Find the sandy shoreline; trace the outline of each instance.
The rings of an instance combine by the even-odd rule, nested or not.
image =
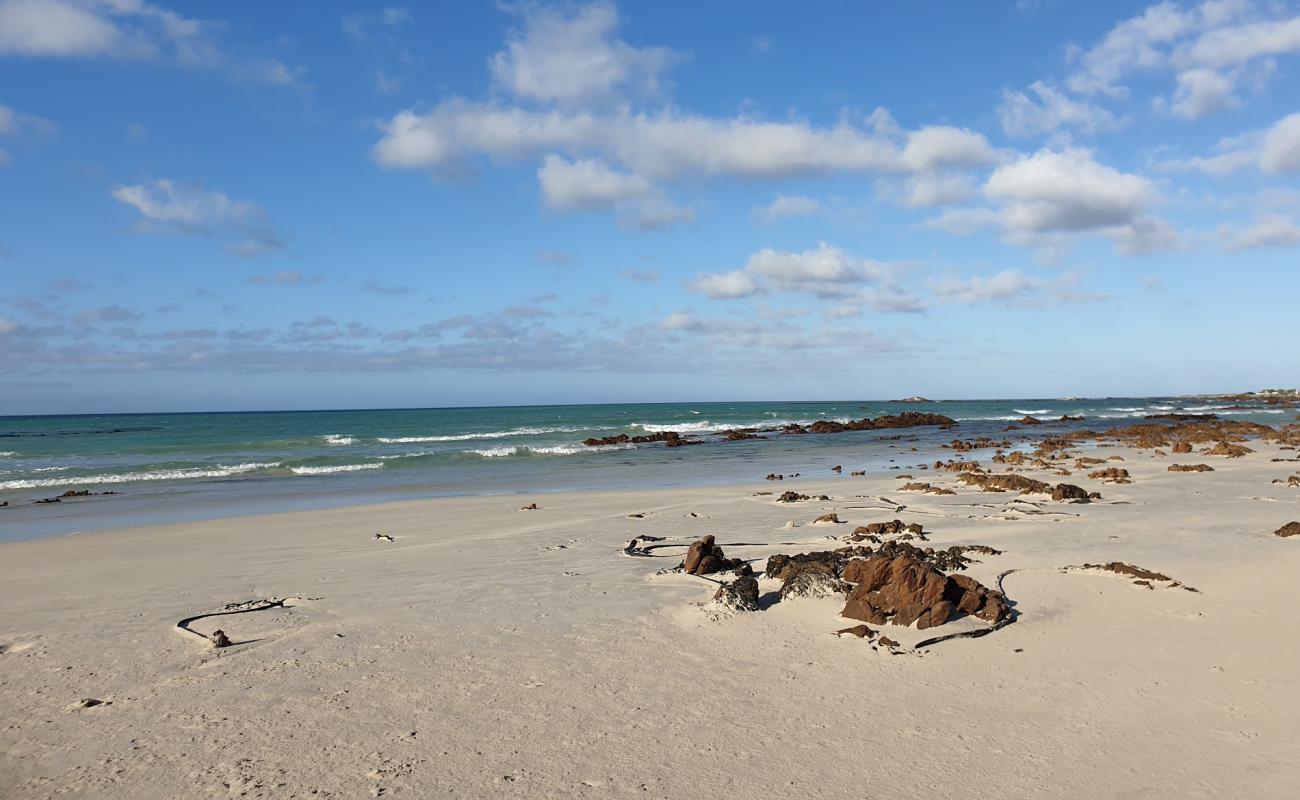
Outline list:
[[[1071,506],[1037,497],[984,493],[937,472],[916,478],[956,488],[953,497],[901,492],[893,475],[647,491],[448,498],[162,526],[0,545],[0,796],[17,797],[703,796],[873,795],[1283,797],[1300,781],[1300,623],[1292,612],[1300,598],[1300,541],[1271,533],[1300,515],[1300,489],[1270,483],[1297,471],[1296,452],[1253,441],[1255,453],[1236,459],[1111,448],[1134,477],[1131,485],[1102,484],[1079,473],[1063,480],[1103,493],[1103,501]],[[909,651],[922,637],[981,624],[968,618],[928,631],[881,626],[904,646],[899,656],[830,631],[856,623],[839,617],[842,598],[787,600],[755,613],[714,620],[700,606],[716,587],[699,577],[654,574],[678,560],[630,558],[620,551],[637,534],[777,544],[727,548],[761,568],[768,555],[834,548],[856,525],[896,518],[924,523],[931,545],[984,544],[1005,551],[966,570],[988,586],[1002,571],[1019,619],[989,636]],[[176,621],[235,601],[294,596],[289,608],[196,622],[247,643],[219,651],[173,629]],[[1061,566],[1119,560],[1157,570],[1199,590],[1147,589],[1115,575],[1061,571]],[[755,491],[829,493],[831,500],[781,505]],[[1169,463],[1211,463],[1213,473],[1169,473]],[[808,525],[832,510],[848,525]]]

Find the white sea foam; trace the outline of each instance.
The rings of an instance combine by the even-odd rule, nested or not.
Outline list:
[[[349,445],[357,443],[355,437],[339,434],[331,434],[320,437],[327,445]]]
[[[631,427],[638,427],[649,433],[656,433],[672,431],[683,434],[696,434],[715,433],[733,429],[782,427],[791,424],[809,425],[818,421],[824,421],[824,417],[816,420],[784,420],[774,419],[745,422],[713,422],[706,420],[695,422],[663,423],[649,423],[643,422],[633,423]],[[847,416],[832,420],[844,423],[851,421]]]
[[[1033,409],[1029,410],[1019,409],[1013,409],[1016,413],[1024,415],[1046,414],[1051,413],[1049,409]]]
[[[383,463],[363,463],[357,464],[322,466],[307,466],[291,467],[290,471],[298,475],[316,475],[329,474],[377,469],[383,468]]]
[[[227,477],[280,466],[279,462],[261,463],[252,462],[231,466],[220,465],[209,467],[173,469],[148,472],[136,472],[34,479],[23,479],[4,482],[0,482],[0,490],[23,489],[62,486],[130,483],[147,481],[180,480]]]
[[[578,445],[530,446],[502,446],[464,451],[465,454],[471,454],[489,458],[535,455],[573,455],[585,452],[592,452],[597,453],[618,450],[636,449],[636,444],[624,443],[612,445],[592,447]]]
[[[520,436],[545,435],[555,433],[569,433],[587,429],[571,427],[552,427],[548,428],[534,427],[523,427],[510,430],[452,435],[441,435],[390,437],[377,437],[378,442],[387,444],[447,442],[506,438]]]
[[[12,457],[17,455],[17,451],[0,451],[0,457]]]

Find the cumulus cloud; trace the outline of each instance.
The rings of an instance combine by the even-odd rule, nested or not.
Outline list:
[[[955,278],[931,279],[930,288],[934,295],[941,300],[967,304],[995,301],[1005,303],[1037,290],[1037,284],[1016,270],[1005,270],[989,277],[975,276],[965,279]]]
[[[744,270],[736,270],[731,272],[699,275],[689,285],[690,290],[713,299],[735,299],[751,296],[763,290],[755,276]]]
[[[821,209],[821,203],[816,199],[804,196],[789,196],[782,194],[778,194],[769,205],[753,208],[753,214],[764,221],[773,222],[784,218],[810,216],[818,213]]]
[[[691,314],[684,312],[675,312],[666,316],[660,323],[660,327],[667,331],[699,331],[704,329],[704,324],[697,318]]]
[[[554,209],[605,210],[647,197],[652,191],[651,184],[641,177],[612,169],[599,159],[582,159],[571,161],[556,155],[547,155],[538,171],[538,179],[545,205]]]
[[[1081,94],[1124,98],[1130,91],[1125,81],[1139,73],[1173,73],[1177,83],[1170,100],[1160,99],[1173,113],[1188,119],[1197,119],[1233,107],[1239,101],[1236,92],[1240,83],[1252,80],[1261,85],[1271,76],[1273,57],[1300,52],[1300,16],[1285,4],[1234,0],[1206,0],[1196,5],[1182,5],[1168,0],[1147,7],[1141,14],[1119,22],[1092,47],[1072,50],[1075,69],[1066,82],[1071,91]]]
[[[1220,234],[1224,239],[1226,248],[1233,252],[1256,249],[1292,247],[1300,244],[1300,226],[1293,220],[1281,214],[1267,214],[1258,218],[1249,226],[1239,229],[1228,227],[1220,228]]]
[[[1051,133],[1062,128],[1073,128],[1088,135],[1120,127],[1121,122],[1114,114],[1099,106],[1082,100],[1072,98],[1040,80],[1029,85],[1028,91],[1004,90],[998,109],[998,116],[1002,129],[1011,136],[1028,137]]]
[[[1300,172],[1300,112],[1282,118],[1267,129],[1250,131],[1220,140],[1209,155],[1180,159],[1165,159],[1157,165],[1168,171],[1197,171],[1212,176],[1221,177],[1245,168],[1254,167],[1266,174],[1288,174]]]
[[[567,209],[639,204],[619,221],[641,228],[656,228],[693,219],[694,211],[674,205],[661,188],[667,182],[733,178],[757,180],[850,173],[916,175],[977,169],[994,163],[999,157],[982,133],[959,127],[938,124],[906,132],[880,108],[859,121],[846,117],[828,126],[797,119],[770,121],[747,115],[713,116],[688,112],[670,105],[649,109],[637,107],[635,90],[658,87],[660,74],[675,58],[664,48],[632,47],[615,36],[618,16],[611,5],[598,4],[565,11],[526,6],[521,29],[511,33],[504,49],[490,60],[489,68],[499,91],[485,101],[451,97],[424,111],[403,110],[379,123],[380,137],[370,153],[377,164],[388,168],[425,170],[436,175],[469,175],[483,162],[536,159],[542,199],[549,207]],[[797,208],[772,208],[774,217]]]
[[[238,58],[224,51],[217,38],[220,24],[185,17],[143,0],[0,0],[0,55],[28,57],[105,58],[166,61],[189,68],[220,69],[240,79],[290,86],[301,81],[303,70],[271,58],[252,59]]]
[[[490,72],[497,85],[521,99],[546,103],[567,104],[611,97],[626,91],[654,94],[659,90],[661,73],[681,57],[669,49],[661,47],[633,47],[616,36],[619,20],[613,4],[599,3],[570,10],[531,6],[521,7],[522,27],[510,33],[505,48],[490,59]]]
[[[984,195],[1000,206],[995,216],[982,211],[975,217],[997,222],[1010,241],[1037,246],[1049,241],[1053,235],[1101,234],[1108,236],[1125,252],[1141,252],[1171,244],[1172,233],[1167,225],[1149,216],[1148,209],[1158,197],[1154,185],[1146,178],[1114,169],[1096,162],[1089,150],[1069,148],[1062,151],[1042,150],[995,169],[984,186]]]
[[[158,179],[149,183],[114,186],[110,193],[115,200],[136,209],[143,218],[137,226],[138,231],[147,233],[218,234],[233,240],[226,246],[229,251],[239,256],[250,257],[286,248],[287,242],[269,222],[264,211],[254,204],[234,200],[224,193],[181,184],[168,179]]]
[[[1234,81],[1228,76],[1209,68],[1198,68],[1182,72],[1177,77],[1177,86],[1172,100],[1171,109],[1174,113],[1186,119],[1196,120],[1230,108],[1236,104],[1234,94]]]
[[[719,273],[701,273],[687,286],[690,290],[713,299],[738,299],[769,291],[803,293],[826,299],[856,300],[881,310],[894,311],[917,311],[917,303],[893,283],[893,265],[856,257],[823,242],[813,249],[801,252],[762,249],[752,254],[742,269]]]

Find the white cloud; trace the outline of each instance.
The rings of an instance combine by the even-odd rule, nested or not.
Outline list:
[[[998,116],[1002,129],[1011,136],[1027,137],[1050,133],[1065,127],[1075,128],[1088,135],[1120,127],[1121,123],[1112,113],[1094,104],[1071,98],[1040,80],[1027,87],[1034,97],[1022,91],[1004,90],[998,109]]]
[[[674,312],[665,317],[660,323],[660,327],[668,331],[678,331],[697,332],[703,330],[705,326],[703,322],[691,314],[684,312]]]
[[[17,135],[25,133],[35,133],[45,135],[52,134],[57,128],[53,122],[38,116],[18,112],[7,106],[0,103],[0,135]]]
[[[1233,252],[1254,249],[1280,247],[1288,247],[1300,245],[1300,226],[1294,221],[1280,214],[1268,214],[1259,218],[1249,226],[1240,230],[1221,228],[1220,233],[1226,240],[1226,248]]]
[[[1008,269],[989,276],[973,276],[965,279],[953,277],[932,278],[927,282],[933,294],[941,301],[963,304],[996,303],[1007,306],[1042,307],[1055,303],[1091,302],[1109,299],[1105,294],[1080,292],[1076,290],[1077,276],[1068,273],[1050,281],[1031,278],[1014,269]]]
[[[1300,172],[1300,112],[1282,118],[1267,129],[1251,131],[1221,140],[1216,144],[1212,155],[1182,159],[1169,159],[1158,163],[1160,167],[1169,171],[1198,171],[1209,175],[1221,177],[1242,169],[1253,166],[1265,173],[1282,174]]]
[[[160,179],[144,184],[114,186],[110,194],[117,201],[135,208],[144,218],[137,229],[147,233],[164,232],[191,234],[221,233],[236,240],[227,247],[233,254],[249,257],[284,248],[288,244],[270,224],[261,208],[253,204],[234,200],[224,193],[180,184],[168,179]]]
[[[401,7],[389,7],[383,9],[380,16],[381,23],[391,27],[398,27],[413,22],[413,17],[408,9]]]
[[[1125,97],[1129,93],[1124,81],[1138,73],[1174,72],[1178,83],[1171,100],[1161,98],[1158,103],[1191,120],[1234,107],[1238,82],[1253,76],[1261,87],[1271,75],[1271,57],[1300,52],[1300,18],[1287,4],[1238,0],[1207,0],[1189,8],[1167,0],[1148,7],[1141,14],[1116,24],[1093,48],[1073,50],[1076,69],[1066,82],[1070,89],[1080,94]]]
[[[18,324],[11,319],[0,317],[0,336],[8,334],[17,330]]]
[[[942,300],[966,304],[995,301],[1005,303],[1037,290],[1037,283],[1029,279],[1017,270],[1005,270],[988,277],[975,276],[967,279],[952,278],[932,279],[928,283],[935,296]]]
[[[636,175],[617,172],[598,159],[582,159],[571,161],[557,155],[546,155],[538,172],[538,178],[545,204],[550,208],[565,210],[606,210],[630,201],[645,198],[653,189],[646,180]]]
[[[951,205],[965,201],[971,193],[972,189],[970,182],[965,176],[957,174],[926,173],[915,176],[908,181],[907,193],[903,203],[909,207],[918,208]]]
[[[1182,72],[1177,77],[1177,86],[1173,98],[1171,108],[1173,112],[1189,120],[1196,120],[1233,107],[1236,102],[1233,92],[1235,87],[1234,81],[1226,75],[1209,68],[1197,68]]]
[[[993,150],[983,135],[974,131],[948,126],[929,126],[907,134],[906,144],[901,154],[901,162],[904,167],[914,172],[929,172],[942,167],[980,167],[991,163],[996,159]]]
[[[238,59],[223,51],[216,37],[220,25],[182,16],[159,6],[138,0],[0,0],[0,55],[29,57],[106,58],[167,61],[191,68],[223,69],[236,78],[280,85],[298,84],[302,74],[301,68],[291,67],[275,59]]]
[[[819,200],[804,196],[778,194],[769,205],[753,208],[753,215],[770,223],[784,218],[810,216],[817,213],[822,209]]]
[[[1180,57],[1192,63],[1221,67],[1241,64],[1263,56],[1274,56],[1300,51],[1300,16],[1287,19],[1267,20],[1209,30],[1186,48]]]
[[[1300,172],[1300,113],[1296,113],[1280,119],[1264,136],[1259,156],[1259,166],[1264,172],[1279,173],[1287,173]]]
[[[1125,251],[1138,251],[1168,243],[1168,228],[1146,216],[1147,208],[1158,197],[1154,187],[1146,178],[1122,172],[1096,162],[1089,151],[1077,147],[1059,151],[1043,150],[997,168],[984,186],[985,195],[1001,206],[999,221],[1010,240],[1031,245],[1043,242],[1043,235],[1061,234],[1100,233],[1110,236]]]
[[[761,285],[751,274],[744,270],[736,270],[731,272],[699,275],[689,286],[690,290],[704,295],[712,299],[735,299],[751,296],[762,291]]]
[[[1146,9],[1139,15],[1120,22],[1108,32],[1098,44],[1077,54],[1078,70],[1066,81],[1070,89],[1083,94],[1102,93],[1121,97],[1128,91],[1117,83],[1134,69],[1159,67],[1167,63],[1169,46],[1195,29],[1196,16],[1171,2],[1161,2]]]
[[[843,299],[858,298],[858,302],[868,302],[883,310],[915,310],[909,297],[893,286],[893,268],[888,264],[855,257],[823,242],[813,249],[801,252],[781,251],[768,248],[752,253],[743,269],[728,272],[699,274],[688,286],[691,291],[716,299],[733,299],[746,297],[770,290],[812,294],[818,297]],[[865,295],[871,284],[881,284],[886,291]]]
[[[661,196],[649,182],[639,176],[614,170],[599,159],[581,159],[570,161],[560,156],[547,155],[538,171],[538,179],[545,205],[553,210],[566,211],[597,211],[618,210],[620,225],[641,230],[660,230],[695,221],[695,213],[693,209],[678,206]]]
[[[947,209],[935,217],[925,220],[923,224],[926,228],[942,230],[955,235],[971,235],[983,228],[997,224],[1001,218],[1000,214],[994,209],[978,208],[959,208]]]
[[[556,9],[533,6],[522,7],[523,27],[509,36],[505,49],[493,56],[489,63],[491,73],[497,84],[521,99],[564,104],[611,97],[624,91],[653,94],[659,90],[660,73],[679,58],[672,50],[658,47],[633,47],[615,36],[620,21],[613,4],[598,3],[575,9],[569,13]]]

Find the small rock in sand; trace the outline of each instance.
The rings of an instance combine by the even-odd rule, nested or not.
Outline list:
[[[759,590],[757,579],[752,576],[744,576],[738,578],[731,583],[720,586],[713,596],[713,602],[733,611],[758,611],[758,604]]]
[[[820,516],[814,520],[813,524],[843,524],[843,521],[839,519],[837,513],[830,513]]]
[[[231,642],[223,630],[218,629],[209,636],[209,640],[214,648],[222,648],[230,646]]]
[[[1292,521],[1275,531],[1275,535],[1279,537],[1287,538],[1295,536],[1300,536],[1300,522]]]
[[[874,637],[875,632],[866,625],[863,624],[851,627],[842,629],[835,632],[836,636],[851,635],[860,638],[865,638]]]

